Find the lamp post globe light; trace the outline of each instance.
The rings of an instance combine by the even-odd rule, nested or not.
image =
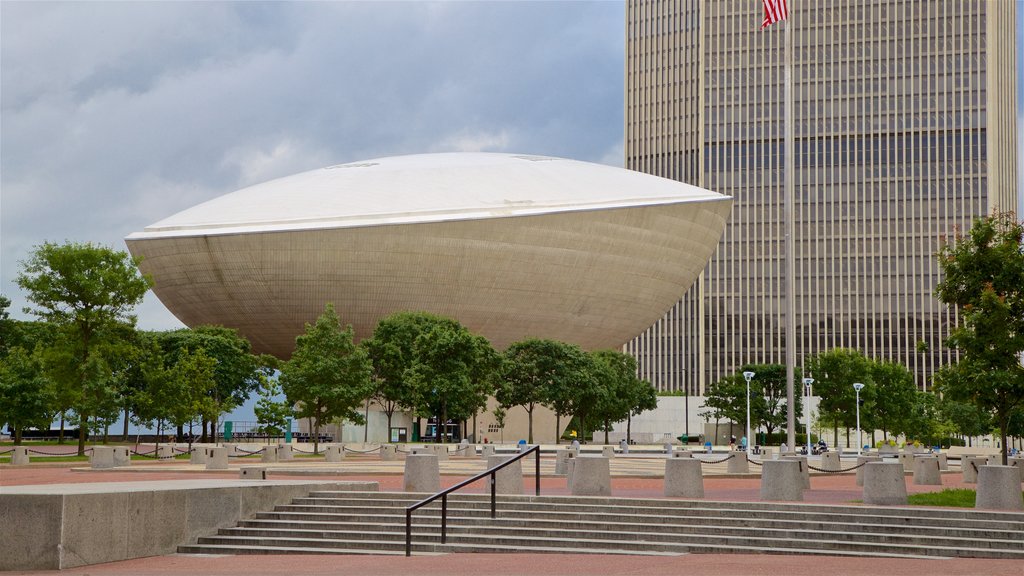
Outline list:
[[[861,441],[860,410],[859,393],[866,386],[862,383],[857,382],[852,385],[855,390],[856,396],[856,406],[857,404],[856,413],[857,435],[857,454],[860,455],[862,442]]]
[[[810,420],[809,401],[811,393],[811,385],[815,382],[813,378],[808,377],[802,379],[805,390],[804,413],[805,411],[805,423],[807,454],[809,457],[811,454],[811,439],[809,429]]]
[[[744,371],[743,375],[746,381],[746,445],[744,448],[748,453],[751,442],[750,413],[750,383],[755,374],[753,371]]]

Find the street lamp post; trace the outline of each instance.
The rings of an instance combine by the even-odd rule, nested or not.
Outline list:
[[[802,379],[805,389],[805,402],[804,402],[806,441],[807,451],[807,455],[811,456],[811,439],[809,429],[810,420],[809,401],[811,394],[811,386],[815,379],[807,377]]]
[[[749,448],[751,443],[750,412],[750,383],[755,374],[753,371],[744,371],[743,375],[746,381],[746,442],[745,451],[749,452]]]
[[[858,382],[853,384],[856,394],[856,400],[857,406],[856,411],[857,433],[857,451],[858,457],[861,453],[861,437],[860,414],[860,409],[859,394],[865,385]]]

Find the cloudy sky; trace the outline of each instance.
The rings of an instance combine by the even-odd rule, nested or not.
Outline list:
[[[14,280],[28,251],[44,241],[92,241],[124,250],[124,236],[196,203],[269,179],[332,164],[400,154],[448,151],[514,151],[622,165],[624,10],[621,2],[284,3],[110,2],[14,2],[0,1],[0,265],[0,292],[12,298],[12,315],[23,318],[25,301]],[[137,312],[141,328],[160,329],[182,326],[151,294]]]

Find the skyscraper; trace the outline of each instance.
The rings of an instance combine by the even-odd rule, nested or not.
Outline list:
[[[693,395],[745,363],[785,362],[783,172],[783,27],[793,26],[795,138],[795,302],[797,366],[808,356],[837,347],[857,348],[870,357],[901,362],[915,373],[919,387],[928,388],[933,371],[954,358],[942,343],[957,318],[933,294],[940,272],[934,256],[943,236],[983,215],[1016,209],[1017,195],[1014,28],[1016,7],[1012,0],[791,0],[787,23],[759,30],[764,14],[759,0],[626,0],[625,156],[628,168],[688,182],[735,197],[735,203],[721,243],[696,283],[666,315],[625,347],[638,361],[640,374],[661,390],[687,390]]]

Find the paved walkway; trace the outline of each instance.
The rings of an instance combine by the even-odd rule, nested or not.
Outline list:
[[[858,559],[834,557],[765,555],[685,555],[674,557],[482,554],[400,557],[366,556],[199,556],[174,554],[84,567],[62,571],[38,571],[25,574],[96,575],[144,575],[193,576],[200,574],[247,575],[298,574],[309,576],[324,574],[446,576],[477,575],[681,575],[750,575],[819,576],[823,574],[880,575],[926,574],[930,576],[963,575],[1024,576],[1024,563],[1011,560],[945,559],[930,560]],[[198,477],[238,479],[238,471],[206,472],[179,462],[133,463],[131,468],[106,471],[83,470],[80,463],[21,467],[0,466],[0,492],[3,486],[92,482],[117,482],[194,480]],[[377,458],[348,457],[341,468],[317,470],[317,478],[378,481],[382,490],[401,490],[400,469],[381,471]],[[850,503],[862,497],[852,474],[811,477],[812,490],[805,492],[806,502]],[[710,473],[705,479],[706,499],[753,501],[759,500],[759,477],[735,477]],[[632,475],[621,473],[613,477],[613,495],[662,498],[662,481],[643,472]],[[963,486],[960,473],[943,474],[943,486],[914,486],[908,477],[908,492],[913,493]],[[565,478],[547,477],[542,479],[542,494],[567,494]],[[314,468],[325,467],[301,462],[274,467],[270,477],[283,479],[296,476],[287,473],[287,467]],[[442,485],[453,485],[465,475],[443,476]],[[477,462],[455,460],[451,466],[474,468]],[[642,471],[654,465],[637,460],[633,463]],[[527,487],[532,490],[533,478],[524,478]],[[620,465],[635,460],[621,459]]]

